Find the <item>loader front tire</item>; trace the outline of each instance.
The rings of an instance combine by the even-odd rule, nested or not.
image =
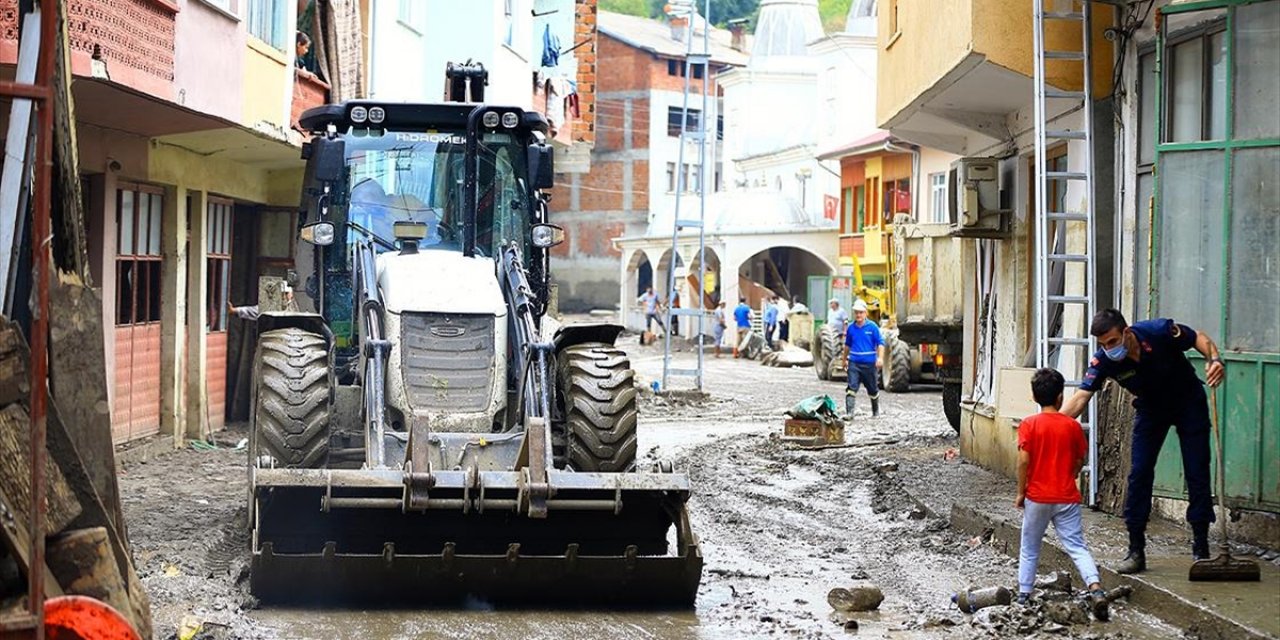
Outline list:
[[[886,389],[891,392],[898,393],[908,392],[911,378],[911,351],[909,346],[894,335],[889,335],[886,340],[886,349],[889,360],[889,365],[885,382]]]
[[[253,374],[253,405],[251,417],[252,445],[250,449],[251,463],[263,464],[264,456],[270,456],[273,466],[291,468],[322,468],[327,465],[330,434],[329,424],[331,379],[326,344],[323,336],[297,328],[285,328],[265,332],[260,336],[255,356]]]
[[[635,470],[637,453],[637,392],[634,386],[634,372],[625,353],[615,347],[601,343],[587,343],[566,348],[558,354],[558,382],[566,421],[563,429],[565,462],[572,470],[584,472],[629,472]]]

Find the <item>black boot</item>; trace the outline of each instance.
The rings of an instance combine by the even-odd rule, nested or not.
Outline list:
[[[1206,560],[1210,558],[1210,554],[1208,536],[1209,522],[1191,522],[1193,533],[1193,541],[1192,550],[1193,560]]]
[[[879,407],[879,402],[878,397],[872,397],[871,400],[872,413],[873,417],[878,417],[880,412]]]
[[[1132,574],[1141,572],[1146,570],[1145,553],[1145,523],[1138,526],[1130,525],[1128,529],[1129,541],[1129,552],[1123,561],[1114,568],[1116,572],[1122,574]]]

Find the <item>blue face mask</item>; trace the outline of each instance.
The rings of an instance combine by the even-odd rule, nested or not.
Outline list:
[[[1105,354],[1111,361],[1122,361],[1127,355],[1127,345],[1123,342],[1114,347],[1109,349],[1104,349]]]

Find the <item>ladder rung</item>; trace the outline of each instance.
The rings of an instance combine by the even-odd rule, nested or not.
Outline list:
[[[1050,303],[1075,304],[1086,304],[1091,300],[1088,296],[1083,296],[1051,295],[1047,297]]]
[[[1084,91],[1071,91],[1052,88],[1045,88],[1045,97],[1054,98],[1084,99],[1085,95]]]
[[[689,308],[679,307],[670,309],[671,315],[678,316],[699,316],[704,315],[702,310],[694,308]]]
[[[1047,219],[1052,220],[1087,222],[1089,218],[1088,214],[1071,212],[1047,212]]]
[[[1063,337],[1053,336],[1047,339],[1049,343],[1054,344],[1074,346],[1082,346],[1086,347],[1090,346],[1090,340],[1086,338]]]
[[[1047,50],[1043,52],[1045,59],[1066,60],[1073,60],[1082,61],[1085,57],[1083,52],[1079,51],[1053,51]]]
[[[667,369],[667,374],[670,375],[697,377],[699,373],[698,369],[676,368],[672,367]]]
[[[676,219],[676,227],[687,228],[699,228],[703,226],[703,222],[699,220],[687,219]]]
[[[1059,130],[1046,130],[1045,133],[1046,138],[1059,139],[1085,140],[1087,136],[1086,132],[1081,131]]]
[[[1074,20],[1083,20],[1085,15],[1081,12],[1057,11],[1047,11],[1042,14],[1045,19]]]
[[[1046,178],[1050,179],[1067,180],[1086,180],[1088,176],[1083,172],[1053,171],[1047,171],[1045,174]]]
[[[1049,254],[1048,259],[1052,261],[1065,262],[1072,262],[1083,263],[1089,260],[1088,256],[1079,254]]]

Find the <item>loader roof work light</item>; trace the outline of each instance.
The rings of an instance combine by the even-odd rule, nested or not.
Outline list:
[[[385,120],[386,114],[384,107],[375,106],[368,109],[368,119],[370,123],[379,124]]]
[[[411,240],[415,241],[424,239],[427,235],[428,229],[427,223],[414,221],[396,221],[393,225],[393,232],[396,239],[401,240]]]
[[[513,112],[507,112],[502,114],[501,118],[502,126],[509,129],[514,128],[519,124],[519,118],[517,114]]]
[[[363,123],[367,121],[368,117],[368,109],[363,106],[354,106],[350,112],[350,120],[354,123]]]
[[[556,225],[543,223],[534,225],[531,230],[532,242],[534,246],[543,249],[551,248],[562,243],[565,239],[565,234],[564,229]]]
[[[495,128],[500,124],[501,116],[497,111],[490,111],[483,114],[482,119],[482,124],[488,128]]]

